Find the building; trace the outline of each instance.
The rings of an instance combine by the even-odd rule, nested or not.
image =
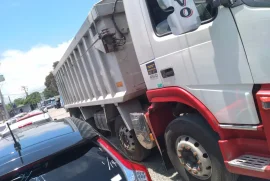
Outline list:
[[[13,109],[13,111],[12,111],[14,115],[16,115],[22,112],[29,112],[33,109],[31,109],[31,105],[30,104],[26,104],[28,105],[18,106],[18,107]]]

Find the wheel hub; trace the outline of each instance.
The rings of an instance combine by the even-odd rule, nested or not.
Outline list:
[[[203,147],[194,139],[189,136],[181,136],[177,139],[176,144],[176,151],[180,162],[189,173],[193,176],[201,180],[205,180],[211,177],[212,172],[212,168],[211,161],[207,153]]]
[[[133,136],[129,130],[125,127],[121,127],[119,131],[119,136],[121,144],[123,145],[126,150],[131,151],[135,151],[135,141]]]

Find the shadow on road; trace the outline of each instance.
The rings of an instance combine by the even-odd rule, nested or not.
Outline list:
[[[167,170],[166,169],[162,161],[162,159],[158,150],[159,149],[153,149],[150,156],[146,159],[143,163],[148,169],[151,175],[152,179],[152,180],[156,180],[169,181],[169,180],[176,181],[182,181],[179,175],[175,170],[174,168]],[[252,177],[240,176],[237,181],[268,181],[264,179],[252,178]]]
[[[151,154],[143,163],[148,169],[150,173],[153,180],[160,180],[162,179],[164,181],[166,180],[181,181],[179,174],[176,172],[174,168],[167,170],[164,164],[163,163],[159,152],[158,149],[153,149],[151,152]]]

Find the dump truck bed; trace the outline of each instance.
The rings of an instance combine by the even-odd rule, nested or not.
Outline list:
[[[146,88],[129,31],[122,1],[118,1],[116,5],[114,0],[103,0],[96,4],[89,13],[85,21],[67,49],[53,73],[56,79],[59,90],[64,100],[65,106],[67,108],[109,104],[123,102],[131,99],[145,93]]]

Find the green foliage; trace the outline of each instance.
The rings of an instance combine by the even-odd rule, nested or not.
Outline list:
[[[59,95],[59,93],[55,91],[50,90],[52,89],[45,88],[44,92],[43,90],[43,94],[46,100],[47,99],[48,99],[55,96]]]
[[[5,105],[7,106],[6,107],[8,111],[11,111],[13,107],[12,106],[10,103]]]
[[[45,79],[45,84],[46,88],[54,92],[57,92],[58,94],[58,90],[56,82],[54,77],[51,71],[49,74]]]
[[[24,105],[25,99],[23,98],[17,98],[19,99],[15,99],[14,102],[15,103],[17,107],[21,105]]]
[[[39,92],[34,92],[29,95],[27,97],[24,102],[24,104],[30,104],[35,105],[41,101],[41,97]]]
[[[43,93],[45,98],[46,99],[51,98],[51,97],[59,95],[58,89],[57,86],[56,81],[51,71],[47,77],[46,75],[45,82],[46,83],[44,83],[46,87]],[[53,68],[55,68],[59,62],[58,61],[53,63]]]

